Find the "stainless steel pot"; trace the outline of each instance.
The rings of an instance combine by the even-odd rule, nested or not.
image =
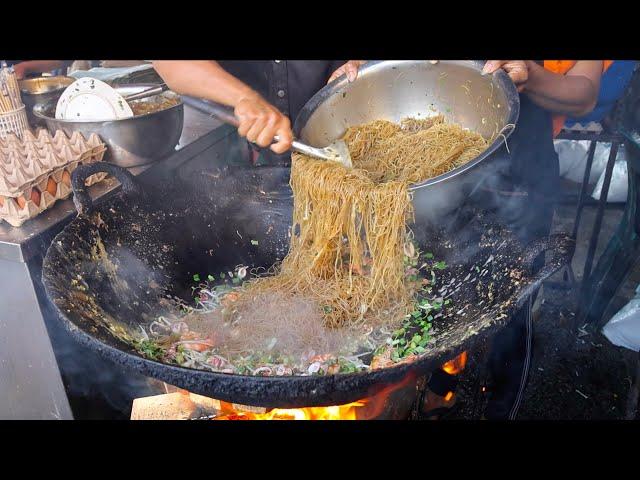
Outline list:
[[[491,76],[481,74],[483,63],[476,61],[441,61],[435,64],[428,61],[373,61],[361,67],[356,81],[350,84],[344,76],[326,86],[310,99],[299,114],[294,125],[294,134],[306,143],[316,146],[324,146],[340,138],[348,127],[380,119],[398,122],[406,117],[423,118],[443,114],[449,122],[454,122],[479,133],[492,142],[490,147],[475,159],[447,173],[411,186],[417,222],[435,223],[461,206],[473,189],[495,171],[491,164],[497,151],[509,136],[518,120],[520,102],[516,88],[505,72],[501,70]]]
[[[127,168],[146,164],[159,160],[173,152],[181,136],[184,119],[184,106],[179,96],[172,92],[164,92],[163,94],[140,101],[149,102],[159,101],[162,97],[179,99],[179,103],[174,106],[158,111],[121,120],[94,122],[79,122],[55,119],[55,110],[58,96],[45,105],[37,105],[34,109],[34,115],[45,122],[47,129],[52,133],[58,130],[62,130],[69,135],[74,131],[79,131],[85,136],[94,133],[98,134],[108,147],[103,160]],[[143,91],[155,85],[153,84],[135,84],[115,88],[121,95],[125,96]]]
[[[58,98],[67,87],[75,81],[75,78],[64,76],[55,76],[51,77],[42,77],[20,80],[19,85],[22,100],[25,105],[29,123],[33,127],[46,127],[45,122],[34,115],[33,110],[34,106],[44,104]]]

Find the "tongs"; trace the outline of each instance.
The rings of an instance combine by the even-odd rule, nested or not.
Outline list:
[[[124,96],[124,100],[128,102],[128,101],[137,100],[157,95],[164,92],[168,90],[168,86],[164,83],[158,85],[142,91]]]
[[[350,154],[346,144],[343,140],[336,141],[325,147],[319,148],[308,145],[298,140],[293,140],[291,148],[293,150],[319,159],[339,162],[348,168],[352,168],[352,163]],[[209,113],[225,123],[238,127],[239,122],[234,113],[229,107],[213,102],[207,101],[207,109]],[[276,135],[273,142],[278,142],[280,138]]]

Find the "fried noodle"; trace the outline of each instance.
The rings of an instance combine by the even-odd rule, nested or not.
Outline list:
[[[413,221],[413,211],[409,186],[444,173],[473,159],[488,147],[487,141],[480,135],[444,121],[443,115],[423,120],[405,119],[399,124],[381,120],[349,128],[343,138],[350,151],[354,169],[348,169],[338,163],[319,160],[300,154],[293,154],[290,184],[294,194],[294,212],[289,253],[283,261],[274,268],[274,275],[254,279],[243,286],[233,308],[226,309],[226,318],[231,318],[262,294],[273,292],[313,300],[327,327],[337,328],[367,323],[373,325],[392,321],[407,314],[411,307],[413,290],[405,275],[404,252],[411,235],[408,225]]]

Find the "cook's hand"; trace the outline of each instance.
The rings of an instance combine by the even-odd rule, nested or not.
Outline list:
[[[344,74],[346,74],[348,81],[351,82],[355,81],[357,77],[359,67],[363,65],[367,61],[363,60],[351,60],[346,63],[334,71],[329,79],[327,83],[329,83]]]
[[[488,60],[484,66],[482,73],[485,74],[491,74],[501,68],[507,73],[517,87],[518,92],[521,92],[524,88],[528,79],[528,68],[524,60]]]
[[[289,119],[273,106],[260,96],[256,95],[244,98],[239,101],[235,107],[234,112],[240,123],[238,130],[239,135],[256,144],[262,147],[270,146],[272,151],[279,154],[285,152],[290,149],[293,140],[293,136]],[[272,145],[273,139],[277,134],[280,140]]]

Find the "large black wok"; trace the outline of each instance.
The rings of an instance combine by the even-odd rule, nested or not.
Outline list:
[[[567,236],[553,236],[523,248],[496,220],[467,207],[436,232],[414,227],[416,238],[439,258],[445,259],[450,266],[439,279],[443,282],[467,280],[453,297],[454,306],[465,306],[464,315],[453,315],[435,323],[433,344],[417,362],[364,373],[289,377],[258,377],[216,373],[163,364],[141,357],[128,342],[129,337],[168,309],[167,298],[191,299],[192,274],[226,271],[238,264],[268,266],[286,254],[292,207],[291,192],[288,187],[288,168],[230,168],[177,181],[172,187],[141,187],[127,171],[108,164],[78,167],[72,180],[79,214],[54,240],[43,263],[43,279],[46,291],[56,307],[60,320],[77,340],[110,359],[148,375],[196,393],[228,401],[267,407],[295,407],[343,404],[374,394],[387,385],[402,380],[410,373],[427,373],[501,327],[513,312],[545,278],[570,261],[573,246]],[[85,191],[84,178],[97,171],[106,171],[117,176],[124,187],[113,199],[94,206]],[[466,277],[474,264],[483,265],[491,257],[493,279]],[[546,266],[534,276],[528,272],[533,259],[544,249],[551,253]]]

